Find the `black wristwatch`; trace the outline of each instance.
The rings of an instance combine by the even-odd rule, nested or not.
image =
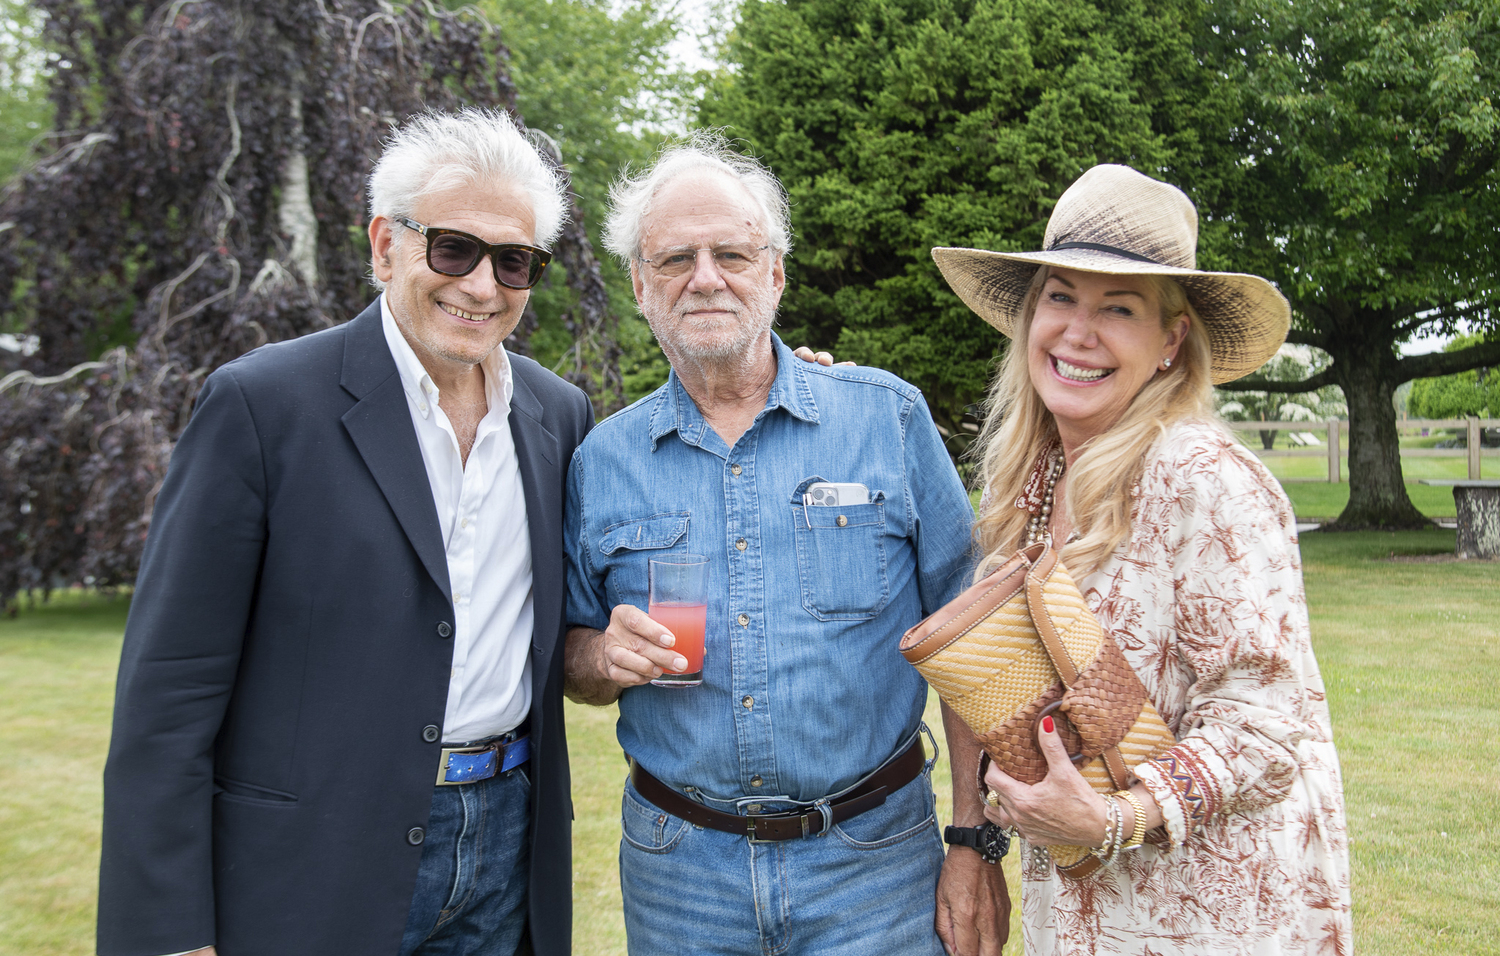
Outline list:
[[[944,840],[947,844],[968,847],[976,850],[984,861],[991,864],[996,864],[1006,855],[1010,847],[1010,837],[1007,831],[996,824],[988,822],[975,827],[962,827],[949,826],[945,828]]]

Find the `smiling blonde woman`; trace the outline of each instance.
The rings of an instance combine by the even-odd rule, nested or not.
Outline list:
[[[1311,648],[1293,514],[1276,480],[1214,419],[1210,386],[1248,374],[1276,352],[1289,326],[1288,304],[1269,282],[1254,276],[1196,270],[1197,211],[1181,191],[1123,166],[1095,166],[1058,200],[1040,253],[1007,253],[941,247],[932,253],[949,284],[975,312],[1013,340],[989,397],[989,417],[980,441],[984,496],[976,532],[983,574],[1028,542],[1051,537],[1096,616],[1116,641],[1178,739],[1176,747],[1136,768],[1138,779],[1118,796],[1096,794],[1068,761],[1057,733],[1044,722],[1038,737],[1052,770],[1030,787],[992,767],[984,780],[992,803],[985,815],[1023,837],[1023,925],[1029,954],[1220,954],[1346,953],[1351,950],[1347,839],[1340,777],[1321,677]],[[1038,848],[1057,844],[1095,846],[1105,865],[1081,881],[1060,877]],[[1148,834],[1144,843],[1105,838],[1113,833]]]

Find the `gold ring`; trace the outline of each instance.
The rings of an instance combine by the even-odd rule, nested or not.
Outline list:
[[[985,797],[986,804],[992,807],[999,807],[999,794],[994,789],[989,789]]]

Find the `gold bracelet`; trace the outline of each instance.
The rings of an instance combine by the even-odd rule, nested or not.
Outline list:
[[[1145,809],[1139,798],[1128,789],[1118,791],[1112,795],[1124,799],[1132,806],[1135,815],[1133,831],[1129,839],[1123,844],[1122,849],[1130,849],[1138,847],[1143,843],[1146,831],[1145,821],[1146,817]]]

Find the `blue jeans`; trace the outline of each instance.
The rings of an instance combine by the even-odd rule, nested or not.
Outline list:
[[[751,843],[743,836],[696,827],[649,804],[627,781],[623,799],[620,867],[628,945],[631,956],[723,954],[738,956],[867,956],[871,953],[944,956],[934,929],[936,885],[944,854],[936,823],[931,778],[925,772],[877,807],[844,822],[823,835],[785,841]],[[768,802],[765,813],[783,808]]]
[[[454,786],[436,787],[412,902],[399,956],[514,956],[525,926],[529,859],[529,815],[530,783],[523,766],[485,781]]]

